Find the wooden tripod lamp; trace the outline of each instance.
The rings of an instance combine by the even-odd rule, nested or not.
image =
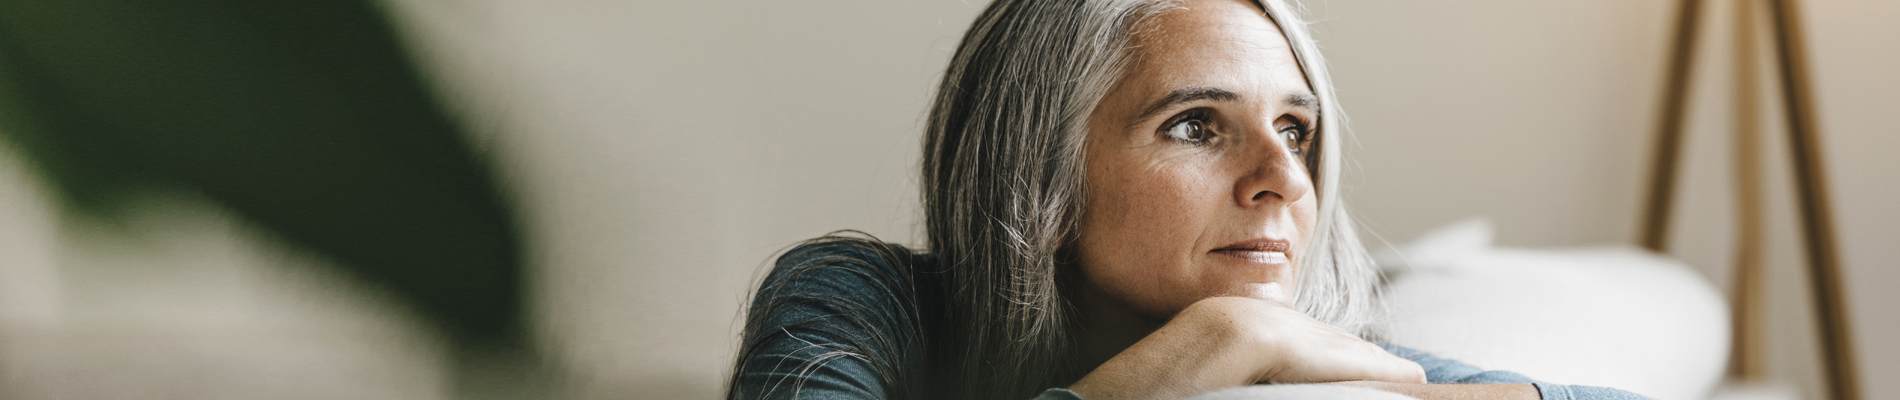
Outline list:
[[[1796,0],[1732,0],[1736,2],[1735,26],[1734,167],[1737,220],[1732,375],[1743,380],[1758,380],[1766,375],[1761,329],[1761,278],[1762,220],[1760,162],[1760,91],[1756,41],[1757,9],[1766,6],[1771,24],[1778,81],[1786,121],[1809,282],[1819,325],[1828,396],[1835,400],[1860,400],[1850,326],[1830,210],[1804,42]],[[1663,252],[1666,248],[1689,85],[1696,47],[1702,0],[1681,0],[1664,84],[1648,196],[1641,224],[1640,243],[1652,251]]]

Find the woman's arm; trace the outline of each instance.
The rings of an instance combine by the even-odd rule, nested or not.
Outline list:
[[[1574,385],[1563,385],[1543,383],[1524,384],[1412,384],[1369,381],[1339,382],[1336,384],[1364,387],[1392,392],[1426,400],[1483,399],[1570,400],[1654,400],[1647,397],[1629,392],[1610,388]]]
[[[1425,352],[1390,344],[1382,343],[1380,347],[1395,355],[1412,361],[1424,368],[1429,381],[1436,383],[1431,385],[1398,385],[1379,382],[1355,382],[1350,384],[1375,388],[1427,399],[1486,398],[1541,398],[1545,400],[1651,400],[1647,397],[1626,391],[1609,388],[1575,385],[1564,385],[1535,381],[1523,375],[1507,371],[1483,369],[1454,360],[1439,357]],[[1512,391],[1521,391],[1529,387],[1529,394],[1537,397],[1504,396],[1499,387],[1510,387]]]
[[[1225,297],[1202,300],[1182,311],[1168,323],[1109,360],[1069,388],[1089,400],[1183,398],[1217,389],[1263,382],[1286,383],[1361,380],[1425,383],[1425,374],[1417,364],[1391,354],[1351,334],[1278,304],[1249,298]]]
[[[1336,383],[1341,385],[1362,387],[1386,391],[1426,400],[1456,400],[1469,399],[1508,400],[1512,399],[1537,400],[1541,398],[1539,391],[1532,384],[1428,384],[1381,382],[1376,381],[1352,381]]]

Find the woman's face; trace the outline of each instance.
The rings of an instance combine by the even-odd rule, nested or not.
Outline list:
[[[1087,202],[1075,250],[1084,283],[1098,295],[1146,318],[1165,319],[1198,300],[1216,296],[1244,296],[1283,301],[1291,294],[1301,254],[1314,227],[1316,201],[1304,160],[1319,107],[1282,33],[1261,11],[1243,0],[1190,0],[1147,21],[1132,37],[1135,60],[1089,118],[1086,142]]]

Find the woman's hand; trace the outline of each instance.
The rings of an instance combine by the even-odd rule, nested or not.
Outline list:
[[[1424,373],[1417,364],[1393,355],[1338,328],[1316,320],[1280,304],[1250,298],[1224,297],[1201,300],[1180,312],[1165,325],[1104,363],[1070,388],[1088,400],[1182,398],[1213,390],[1262,382],[1287,383],[1367,380],[1406,383],[1424,383]]]
[[[1350,381],[1379,381],[1401,383],[1426,383],[1424,372],[1418,364],[1391,354],[1353,334],[1277,303],[1245,298],[1214,298],[1198,302],[1192,307],[1205,305],[1220,313],[1240,313],[1232,327],[1243,330],[1242,334],[1252,335],[1250,342],[1266,353],[1266,362],[1254,381],[1265,383],[1304,383]]]

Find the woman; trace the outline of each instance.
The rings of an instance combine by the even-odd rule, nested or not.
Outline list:
[[[1324,65],[1304,26],[1281,0],[998,1],[988,7],[967,33],[940,86],[928,123],[922,175],[928,254],[868,239],[824,237],[783,254],[754,296],[729,394],[730,398],[1130,398],[1182,398],[1220,388],[1262,383],[1345,382],[1421,397],[1602,398],[1630,395],[1608,389],[1542,384],[1508,372],[1487,372],[1410,350],[1360,339],[1376,312],[1375,274],[1336,195],[1343,130]],[[1426,381],[1498,385],[1432,385]]]

